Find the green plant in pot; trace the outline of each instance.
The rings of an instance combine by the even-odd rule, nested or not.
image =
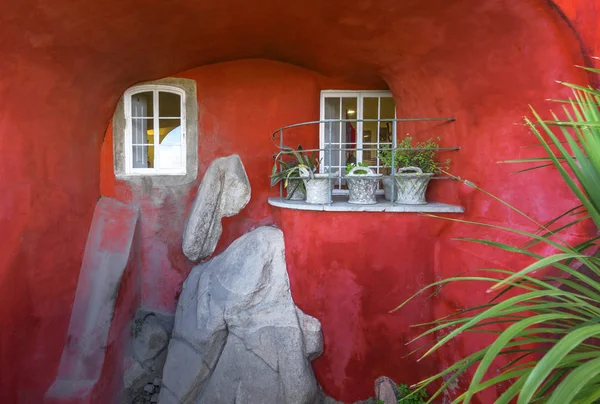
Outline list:
[[[348,202],[354,204],[376,204],[375,194],[377,189],[378,183],[382,176],[382,174],[377,174],[364,163],[352,164],[347,164],[345,177],[349,192],[349,198]]]
[[[290,186],[292,180],[301,180],[305,191],[307,203],[316,204],[324,204],[329,202],[329,188],[332,178],[327,174],[322,174],[316,173],[319,167],[320,161],[316,156],[315,150],[310,156],[303,153],[302,146],[298,146],[297,151],[289,147],[284,147],[276,157],[271,175],[272,185],[273,185],[283,180],[286,187]]]
[[[442,163],[436,159],[438,151],[439,145],[434,139],[429,139],[425,141],[413,143],[412,137],[407,136],[399,143],[395,152],[395,162],[397,167],[399,167],[395,177],[397,189],[396,196],[396,202],[403,204],[426,204],[425,193],[431,177],[449,166],[450,161],[449,159]]]
[[[295,200],[304,200],[306,196],[306,192],[304,184],[301,178],[299,169],[301,164],[297,159],[292,159],[293,155],[284,154],[280,153],[274,164],[271,176],[271,187],[272,187],[283,181],[284,186],[286,189],[286,199]],[[299,148],[300,152],[301,154],[301,148]]]

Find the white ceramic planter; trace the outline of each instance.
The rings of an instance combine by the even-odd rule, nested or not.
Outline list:
[[[331,182],[336,178],[332,175],[326,174],[310,174],[308,170],[304,168],[300,168],[301,176],[304,182],[306,193],[306,203],[313,204],[328,204],[330,201],[330,188]]]
[[[352,169],[345,177],[349,192],[349,198],[348,203],[355,204],[376,204],[376,199],[375,195],[379,181],[383,174],[375,174],[370,168],[357,166]],[[367,171],[367,174],[356,174],[354,173],[359,170]]]
[[[395,178],[389,177],[383,177],[382,180],[384,191],[384,195],[386,200],[391,201],[392,199],[392,185],[394,184]],[[398,190],[397,184],[394,188],[394,194],[398,195],[397,194],[397,188]],[[396,199],[395,197],[394,200]]]
[[[409,204],[413,205],[426,204],[425,193],[429,182],[434,173],[423,173],[421,169],[417,167],[405,167],[399,169],[396,178],[397,197],[396,202],[402,204]],[[405,173],[408,171],[412,171],[409,173]]]

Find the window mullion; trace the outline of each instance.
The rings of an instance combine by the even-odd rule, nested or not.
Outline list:
[[[376,157],[377,173],[381,173],[380,164],[379,152],[381,145],[380,146],[381,140],[381,97],[377,97],[377,104],[378,102],[377,111],[377,135],[376,133],[377,139],[377,150]]]
[[[180,158],[181,170],[186,164],[186,134],[187,128],[186,124],[185,101],[185,94],[179,94],[180,98],[180,120],[179,122],[181,130],[180,131]]]
[[[357,115],[356,128],[356,161],[357,165],[363,161],[363,149],[362,151],[363,143],[363,121],[362,123],[363,115],[363,102],[364,98],[363,94],[359,93],[357,97],[357,110],[356,117]]]
[[[342,158],[344,151],[342,151],[343,145],[343,141],[345,141],[345,134],[343,137],[342,133],[343,133],[342,129],[343,127],[345,132],[346,123],[339,120],[338,129],[338,157],[336,169],[339,171],[337,181],[338,185],[338,189],[341,189],[342,185]],[[339,98],[339,108],[338,120],[345,119],[343,112],[343,98],[341,95]]]
[[[325,123],[321,122],[319,124],[319,134],[320,132],[319,141],[319,161],[323,162],[319,166],[319,172],[323,174],[327,160],[325,153],[325,142],[326,132]],[[321,95],[320,106],[320,119],[322,122],[325,118],[325,100],[326,98],[324,93],[322,91]],[[331,161],[328,161],[329,166],[331,165]],[[282,136],[281,132],[279,135]]]
[[[153,122],[154,128],[154,140],[154,170],[159,172],[160,168],[160,164],[159,155],[160,155],[159,144],[160,135],[159,130],[159,91],[154,89],[154,99],[155,101],[153,106],[154,114],[154,118]]]
[[[131,117],[131,108],[132,102],[131,103],[132,94],[125,97],[124,115],[125,113],[125,172],[130,173],[133,169],[133,147],[132,149],[133,140],[132,138],[133,134],[132,125],[133,121]]]

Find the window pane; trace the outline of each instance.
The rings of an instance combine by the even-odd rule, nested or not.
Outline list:
[[[131,117],[153,117],[153,92],[143,92],[139,93],[131,95]]]
[[[181,96],[178,94],[167,92],[159,92],[159,117],[181,117]]]
[[[135,118],[131,120],[132,128],[132,144],[153,144],[153,119],[135,119]]]
[[[340,97],[325,97],[325,119],[340,119]]]
[[[132,164],[133,168],[154,168],[154,146],[132,146]]]
[[[365,163],[370,166],[377,166],[377,145],[364,145],[363,156],[363,161],[361,162]]]
[[[159,149],[159,164],[161,169],[178,169],[182,168],[181,146],[165,146],[161,145]]]
[[[381,119],[395,119],[395,105],[392,97],[381,97],[380,100],[380,113]],[[382,121],[380,124],[380,142],[392,142],[393,123],[392,121]]]
[[[339,143],[340,141],[340,133],[341,123],[337,122],[326,122],[325,124],[324,122],[325,132],[325,142],[326,144],[331,143]]]
[[[357,98],[342,98],[342,105],[343,119],[357,119]],[[356,122],[344,122],[344,133],[342,134],[343,142],[348,143],[356,143]]]
[[[385,122],[385,121],[380,123],[379,130],[379,141],[380,143],[391,142],[392,140],[392,136],[394,124],[393,121],[389,121]]]
[[[395,106],[394,101],[392,97],[381,97],[380,100],[381,105],[380,110],[380,115],[382,119],[394,119],[395,117]]]
[[[159,119],[159,131],[160,135],[159,142],[160,144],[171,145],[182,145],[181,123],[181,119]]]
[[[379,119],[379,98],[375,97],[365,97],[363,100],[363,119]],[[363,142],[368,143],[377,142],[378,126],[379,126],[378,122],[363,122]]]

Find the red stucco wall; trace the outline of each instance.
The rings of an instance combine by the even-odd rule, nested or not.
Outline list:
[[[137,194],[111,181],[110,147],[102,152],[102,174],[99,169],[101,141],[119,95],[134,82],[165,76],[197,65],[244,57],[264,57],[292,62],[363,87],[372,87],[386,81],[396,97],[399,116],[454,115],[459,119],[449,127],[435,131],[449,143],[463,147],[454,157],[453,171],[476,182],[543,220],[570,204],[570,196],[555,188],[556,178],[548,171],[515,176],[497,161],[527,155],[520,146],[533,141],[523,128],[513,125],[525,113],[528,102],[542,107],[542,100],[560,93],[553,80],[586,80],[572,65],[582,63],[581,48],[598,54],[597,6],[593,0],[556,0],[583,41],[581,47],[565,21],[543,0],[438,1],[361,3],[308,1],[274,7],[269,0],[250,2],[220,1],[189,4],[148,1],[143,8],[129,2],[56,1],[51,8],[36,0],[7,3],[0,19],[0,151],[0,226],[3,235],[0,245],[0,402],[5,403],[38,403],[55,376],[65,336],[85,241],[102,176],[102,193],[137,202]],[[403,381],[414,381],[427,370],[399,357],[403,348],[397,343],[409,323],[484,298],[483,291],[463,289],[449,293],[424,313],[419,306],[390,316],[385,313],[410,291],[436,277],[452,275],[467,268],[505,262],[506,257],[451,241],[452,236],[497,236],[415,215],[320,214],[279,211],[266,207],[269,133],[278,126],[317,117],[318,90],[328,83],[316,74],[286,66],[244,62],[223,66],[210,66],[181,75],[198,80],[201,131],[199,179],[214,156],[240,153],[253,183],[253,200],[240,216],[227,220],[219,250],[251,227],[275,222],[284,228],[293,294],[300,307],[323,321],[326,354],[315,362],[316,373],[328,393],[340,399],[353,400],[369,395],[373,376],[384,373]],[[194,187],[139,201],[147,221],[142,225],[147,269],[143,291],[146,305],[171,310],[180,284],[190,266],[176,249]],[[430,197],[462,203],[467,209],[466,217],[516,225],[524,224],[515,214],[455,183],[435,184]],[[322,222],[335,231],[320,237]],[[158,279],[166,288],[156,294],[153,284]],[[452,354],[459,355],[471,346],[461,345]],[[443,365],[451,356],[448,352],[437,360]],[[144,31],[147,22],[161,28]],[[261,147],[260,157],[249,146]],[[405,127],[412,134],[419,128]]]
[[[595,67],[600,67],[600,62],[592,57],[600,57],[600,26],[598,23],[598,17],[600,14],[600,5],[597,1],[579,0],[553,0],[553,2],[563,14],[563,18],[570,23],[571,27],[578,37],[583,52],[587,57],[587,62]]]
[[[143,304],[149,309],[173,311],[181,284],[192,266],[181,253],[181,239],[187,213],[204,171],[215,157],[239,153],[248,173],[252,188],[252,202],[238,215],[226,220],[218,251],[255,226],[275,224],[283,229],[286,239],[286,254],[294,298],[301,308],[322,321],[325,345],[324,355],[314,362],[317,377],[327,393],[341,400],[354,401],[371,395],[374,378],[386,374],[401,382],[413,383],[425,377],[453,356],[468,353],[477,343],[459,345],[430,361],[416,362],[417,357],[403,358],[410,350],[404,344],[417,334],[409,327],[468,304],[481,302],[488,297],[479,285],[475,289],[451,288],[435,301],[418,300],[400,313],[388,314],[389,310],[422,287],[440,277],[453,275],[472,269],[501,265],[504,269],[519,264],[510,256],[452,241],[456,236],[477,236],[512,242],[513,237],[479,230],[413,214],[322,213],[290,211],[270,207],[265,200],[277,190],[269,190],[268,177],[275,149],[269,138],[273,130],[286,124],[318,119],[320,89],[357,87],[357,84],[337,83],[313,72],[284,64],[256,59],[208,66],[177,74],[196,81],[199,107],[199,179],[189,186],[147,190],[132,189],[127,183],[113,180],[111,133],[103,144],[102,194],[141,204],[144,259]],[[469,55],[472,67],[450,63],[442,74],[425,76],[430,66],[421,65],[421,74],[415,76],[409,66],[404,73],[390,79],[400,116],[457,116],[455,124],[401,124],[399,134],[410,133],[421,138],[440,136],[445,146],[461,145],[460,152],[448,154],[453,160],[452,171],[477,183],[513,203],[542,221],[571,206],[572,198],[560,185],[547,187],[559,179],[550,169],[516,176],[510,172],[516,169],[495,162],[524,155],[534,140],[525,129],[514,125],[526,111],[526,103],[535,103],[562,90],[553,81],[557,73],[566,79],[582,79],[579,71],[567,65],[574,62],[560,55],[562,50],[542,35],[545,53],[565,61],[563,68],[536,62],[537,50],[530,61],[536,68],[528,74],[516,75],[510,63],[495,68],[495,81],[476,76],[476,71],[490,69],[488,56]],[[468,212],[459,218],[520,226],[529,224],[503,206],[456,182],[440,181],[431,185],[430,199],[464,205]],[[289,133],[286,144],[314,147],[318,132]],[[496,42],[496,52],[510,59],[514,48],[509,40]]]

